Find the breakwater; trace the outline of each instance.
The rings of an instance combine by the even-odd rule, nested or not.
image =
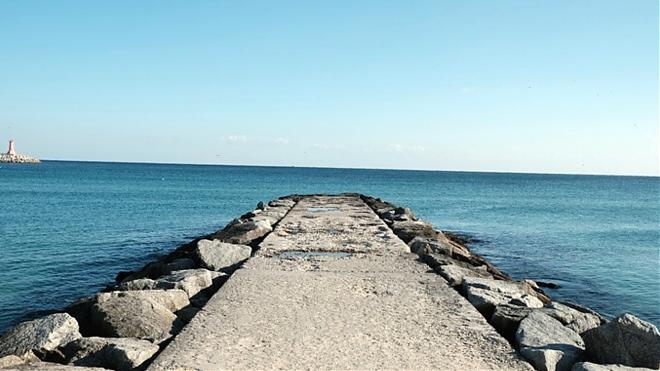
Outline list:
[[[532,281],[515,281],[466,247],[459,239],[436,230],[431,225],[417,219],[412,212],[371,197],[349,194],[338,196],[290,196],[260,205],[216,233],[199,238],[135,272],[120,272],[116,284],[93,297],[80,300],[62,312],[17,326],[0,339],[0,355],[13,354],[4,362],[25,363],[22,367],[46,368],[44,361],[121,370],[148,366],[152,369],[281,368],[350,368],[529,369],[528,361],[539,369],[569,369],[582,360],[657,368],[658,329],[627,315],[608,323],[587,308],[554,302]],[[611,341],[622,333],[626,333],[627,341]]]

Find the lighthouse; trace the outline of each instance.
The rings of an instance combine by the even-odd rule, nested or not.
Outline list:
[[[15,144],[14,140],[10,140],[9,143],[9,148],[7,154],[11,156],[16,156],[15,145]]]

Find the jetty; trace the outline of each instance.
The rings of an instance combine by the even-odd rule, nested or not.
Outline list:
[[[293,195],[270,201],[230,222],[224,229],[193,240],[138,271],[118,273],[117,282],[92,297],[82,298],[60,312],[18,325],[0,338],[0,367],[27,370],[77,370],[94,367],[118,370],[328,369],[354,370],[379,369],[499,370],[623,370],[660,367],[660,334],[656,327],[628,314],[608,321],[593,310],[576,304],[556,302],[532,280],[515,280],[472,251],[459,237],[435,229],[431,224],[418,219],[412,211],[372,197],[358,194]]]
[[[17,153],[15,147],[15,141],[10,139],[9,144],[8,150],[5,154],[0,154],[0,163],[18,163],[33,164],[40,163],[40,160],[26,155],[22,155]]]

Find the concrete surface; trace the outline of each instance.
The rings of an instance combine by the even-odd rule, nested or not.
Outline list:
[[[407,247],[359,198],[354,196],[324,197],[303,198],[263,241],[257,254],[240,268],[152,364],[149,370],[296,369],[356,369],[531,370],[529,364],[521,360],[509,345],[466,300],[449,287],[444,279],[416,260]]]

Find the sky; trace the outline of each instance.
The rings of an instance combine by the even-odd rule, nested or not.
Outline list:
[[[260,1],[4,0],[0,2],[0,143],[15,138],[18,151],[45,159],[136,162],[192,163],[590,174],[659,175],[658,0],[460,0]]]

